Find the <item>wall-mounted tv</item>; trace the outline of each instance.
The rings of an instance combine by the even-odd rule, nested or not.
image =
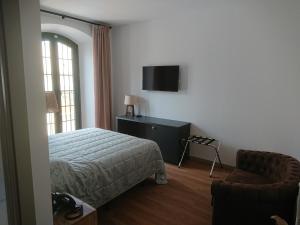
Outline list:
[[[165,91],[176,92],[178,91],[179,77],[179,68],[178,64],[173,66],[144,66],[143,69],[143,90],[148,90]]]

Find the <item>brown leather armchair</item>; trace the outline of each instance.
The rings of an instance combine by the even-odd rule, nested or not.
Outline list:
[[[300,165],[299,161],[289,156],[276,153],[245,150],[239,150],[237,154],[237,167],[224,181],[220,180],[213,181],[211,188],[213,211],[212,225],[271,225],[275,223],[269,218],[273,215],[278,215],[287,221],[289,225],[295,224],[296,201],[298,193],[298,184],[300,180]]]

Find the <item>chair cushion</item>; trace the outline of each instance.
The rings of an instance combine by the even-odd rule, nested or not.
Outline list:
[[[263,176],[249,172],[239,169],[235,169],[230,175],[229,174],[225,180],[228,182],[236,183],[249,184],[271,184],[274,182],[269,178],[267,178]]]

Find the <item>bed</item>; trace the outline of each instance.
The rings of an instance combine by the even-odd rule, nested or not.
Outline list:
[[[69,193],[77,197],[95,207],[99,207],[126,191],[147,178],[153,175],[157,184],[166,184],[167,182],[164,164],[159,147],[155,142],[111,131],[95,128],[88,128],[66,133],[56,134],[49,137],[50,169],[52,191],[65,192]]]

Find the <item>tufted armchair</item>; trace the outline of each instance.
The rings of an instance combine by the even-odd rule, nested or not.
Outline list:
[[[273,215],[278,215],[287,221],[289,225],[295,224],[296,201],[298,192],[298,184],[300,180],[300,165],[299,161],[289,156],[276,153],[244,150],[239,150],[237,154],[237,168],[223,181],[219,180],[213,181],[211,188],[213,211],[212,225],[271,225],[275,223],[269,218]]]

